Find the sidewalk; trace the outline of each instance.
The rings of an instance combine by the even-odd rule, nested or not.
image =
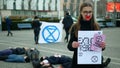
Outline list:
[[[49,56],[54,54],[57,53],[64,55],[66,55],[72,57],[73,53],[70,51],[68,51],[67,47],[67,43],[63,42],[58,43],[42,44],[37,45],[34,43],[33,36],[33,30],[21,30],[17,31],[12,31],[13,33],[13,37],[8,36],[10,37],[5,36],[7,35],[7,31],[4,31],[0,32],[0,50],[7,49],[5,48],[12,47],[31,47],[29,48],[36,47],[40,52],[40,56]],[[120,53],[119,55],[120,49],[120,45],[119,47],[120,41],[120,37],[119,39],[120,32],[120,28],[107,28],[103,29],[103,31],[107,37],[106,42],[107,44],[106,49],[103,53],[103,56],[104,54],[105,58],[110,57],[112,60],[108,67],[106,68],[120,68]],[[33,68],[31,63],[11,63],[0,61],[0,66],[1,66],[0,68]]]

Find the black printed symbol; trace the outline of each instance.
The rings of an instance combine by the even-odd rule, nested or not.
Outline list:
[[[83,51],[89,51],[89,45],[81,45],[81,48],[79,48]]]
[[[92,56],[91,61],[95,63],[98,62],[98,57],[96,56]]]

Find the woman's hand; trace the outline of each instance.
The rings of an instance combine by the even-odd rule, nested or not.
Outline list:
[[[75,41],[72,42],[72,47],[74,48],[78,48],[79,47],[79,43]]]
[[[106,43],[105,42],[101,42],[100,45],[101,48],[104,49],[106,45]]]

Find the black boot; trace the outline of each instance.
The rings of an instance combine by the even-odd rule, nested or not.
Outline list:
[[[13,36],[13,33],[11,31],[11,36]]]
[[[7,35],[8,37],[9,35],[9,31]]]
[[[104,67],[107,67],[108,65],[111,61],[110,57],[109,59],[108,57],[107,59],[104,63]]]

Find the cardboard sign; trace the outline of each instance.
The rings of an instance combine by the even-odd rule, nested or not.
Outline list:
[[[78,31],[78,41],[80,46],[78,47],[78,51],[77,58],[78,56],[77,61],[77,63],[80,64],[101,64],[101,61],[102,49],[103,48],[99,47],[94,50],[95,45],[96,46],[100,46],[95,43],[96,42],[97,42],[101,40],[102,41],[104,41],[105,37],[103,36],[102,35],[102,31]]]

